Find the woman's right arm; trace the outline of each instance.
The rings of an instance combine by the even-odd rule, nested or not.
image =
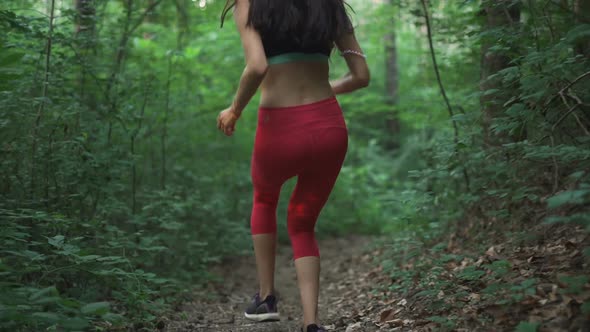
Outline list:
[[[370,73],[366,61],[366,59],[358,54],[350,53],[345,53],[343,56],[350,71],[345,76],[330,83],[334,94],[339,94],[348,93],[367,86],[369,85],[370,77]],[[344,34],[336,41],[336,45],[341,52],[351,51],[363,54],[353,32]]]

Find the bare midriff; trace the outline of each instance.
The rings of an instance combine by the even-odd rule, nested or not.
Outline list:
[[[261,85],[261,97],[260,106],[270,108],[295,106],[308,104],[327,99],[333,96],[332,89],[329,82],[329,63],[326,61],[297,61],[270,65],[265,77]]]

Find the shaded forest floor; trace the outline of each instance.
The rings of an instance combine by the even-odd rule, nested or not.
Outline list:
[[[276,264],[276,283],[279,299],[280,322],[254,323],[243,318],[243,311],[257,287],[254,257],[252,256],[234,258],[215,268],[213,272],[225,278],[222,283],[212,283],[207,291],[195,295],[195,301],[184,305],[177,321],[169,323],[168,331],[203,331],[236,332],[299,332],[301,312],[299,298],[290,246],[283,245],[278,248]],[[365,279],[368,271],[374,268],[370,256],[365,253],[372,239],[359,237],[320,239],[322,262],[320,304],[320,316],[323,322],[330,330],[345,331],[349,320],[353,318],[351,313],[365,306],[369,300],[367,292],[372,288]],[[373,325],[362,331],[374,331],[378,329]]]
[[[510,331],[529,332],[590,331],[590,291],[588,263],[583,252],[590,244],[588,234],[584,229],[567,226],[540,226],[521,237],[513,235],[503,241],[504,236],[492,237],[477,249],[468,241],[455,234],[436,246],[419,248],[416,255],[407,248],[388,248],[376,245],[378,239],[357,237],[321,240],[322,258],[320,316],[329,331],[355,332],[388,331]],[[289,246],[281,246],[278,253],[276,282],[280,298],[281,321],[272,323],[252,323],[243,318],[243,310],[257,287],[253,257],[236,257],[215,268],[214,273],[224,277],[224,282],[211,283],[206,291],[195,294],[193,302],[186,303],[167,325],[167,331],[272,332],[299,331],[300,317],[299,299]],[[389,255],[406,256],[388,268],[375,263],[387,259]]]

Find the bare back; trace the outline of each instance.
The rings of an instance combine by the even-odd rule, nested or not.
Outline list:
[[[307,104],[322,100],[333,96],[333,92],[329,82],[329,64],[326,62],[311,62],[300,61],[273,65],[270,65],[261,86],[261,98],[260,105],[264,107],[286,107]]]
[[[332,82],[329,81],[329,55],[331,49],[319,48],[310,52],[315,61],[299,59],[295,61],[278,62],[268,61],[274,57],[286,54],[310,54],[299,49],[283,51],[278,47],[269,58],[260,34],[253,26],[248,24],[248,20],[250,8],[250,0],[238,0],[235,5],[234,16],[240,35],[246,62],[246,66],[243,73],[233,102],[230,111],[238,118],[259,87],[262,91],[260,106],[265,107],[285,107],[309,104],[326,99],[338,94],[351,92],[357,89],[367,86],[370,78],[369,71],[361,49],[354,35],[354,30],[340,34],[334,41],[334,46],[344,57],[350,72],[343,77]],[[233,126],[219,126],[228,129],[225,133],[229,135],[233,133]]]

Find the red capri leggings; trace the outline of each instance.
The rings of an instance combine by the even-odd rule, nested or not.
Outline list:
[[[331,192],[344,160],[348,144],[348,135],[341,109],[336,99],[332,98],[306,105],[280,108],[259,108],[258,120],[251,172],[254,189],[254,200],[251,218],[251,234],[276,234],[276,210],[282,185],[290,178],[297,176],[297,183],[288,205],[287,227],[293,250],[294,259],[307,256],[320,256],[315,236],[315,223]]]

